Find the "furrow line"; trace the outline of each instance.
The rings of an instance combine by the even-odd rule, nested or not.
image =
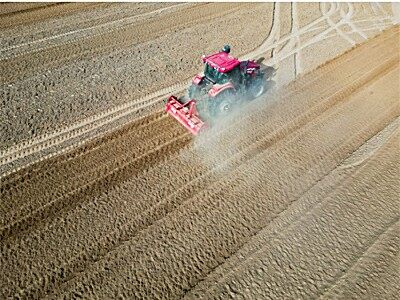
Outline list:
[[[38,222],[43,223],[51,216],[60,213],[60,211],[68,207],[80,200],[83,195],[87,194],[89,189],[93,191],[96,183],[102,187],[101,181],[103,181],[107,178],[117,177],[115,174],[120,172],[133,164],[143,162],[146,168],[159,159],[159,156],[168,155],[169,149],[172,149],[172,152],[181,150],[183,146],[190,141],[190,137],[188,133],[183,134],[178,134],[173,138],[156,147],[153,146],[151,150],[144,154],[140,155],[133,160],[122,164],[116,168],[99,175],[98,177],[86,183],[82,186],[67,193],[58,198],[54,199],[46,204],[15,222],[2,228],[0,234],[0,240],[3,241],[26,230],[34,228],[33,223],[37,224]],[[60,201],[68,197],[70,199],[68,200]],[[135,172],[139,171],[139,168],[135,168]],[[71,201],[71,198],[75,198],[75,201]]]

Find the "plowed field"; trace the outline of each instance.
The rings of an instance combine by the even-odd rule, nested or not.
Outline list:
[[[10,123],[3,126],[5,151],[1,157],[4,165],[20,162],[17,168],[10,167],[0,180],[0,298],[44,298],[158,299],[195,298],[295,299],[326,298],[397,299],[399,262],[400,126],[400,34],[398,26],[393,26],[351,48],[314,69],[308,69],[301,65],[301,28],[319,20],[307,15],[297,29],[291,31],[293,38],[282,41],[276,17],[256,44],[246,47],[246,37],[238,37],[239,54],[261,54],[284,70],[291,61],[296,79],[257,99],[201,136],[194,138],[174,120],[163,113],[158,99],[170,92],[168,88],[133,105],[154,103],[144,110],[136,110],[117,126],[112,122],[118,111],[111,111],[103,125],[103,115],[43,136],[12,135]],[[155,13],[159,18],[140,17],[132,30],[120,29],[118,36],[107,30],[88,36],[83,43],[71,36],[71,41],[53,39],[55,46],[39,43],[47,50],[24,49],[22,53],[8,52],[10,57],[0,58],[0,70],[11,70],[3,77],[5,85],[32,84],[42,70],[52,69],[61,78],[91,56],[105,58],[104,66],[87,63],[94,70],[105,70],[113,59],[122,67],[131,44],[157,40],[172,30],[184,34],[184,28],[201,30],[203,24],[215,19],[228,23],[229,17],[240,15],[243,21],[257,10],[280,15],[279,6],[231,3],[222,7],[215,4],[166,5],[129,7],[140,14]],[[54,18],[56,7],[39,4],[21,8],[24,14],[40,14],[40,18]],[[81,7],[80,11],[95,11],[100,23],[115,21],[109,12],[116,4],[105,5],[97,8]],[[96,110],[101,110],[101,102],[113,98],[118,105],[120,95],[132,97],[137,92],[135,86],[123,91],[116,89],[100,98]],[[8,7],[7,17],[19,16],[26,26],[35,26],[22,18],[17,7]],[[90,125],[97,130],[106,124],[113,128],[86,138]],[[149,82],[148,90],[167,86],[174,81]],[[322,7],[322,22],[334,15],[334,8]],[[76,6],[68,6],[62,18],[74,17]],[[71,89],[79,89],[79,80],[69,79]],[[180,80],[186,80],[186,70],[176,73]],[[20,139],[26,142],[10,147],[11,141]],[[128,81],[126,73],[119,73],[123,82]],[[324,37],[319,30],[310,38]],[[68,117],[58,115],[51,123]],[[69,92],[67,85],[56,93]],[[174,23],[178,15],[184,23]],[[50,90],[44,101],[51,101]],[[132,109],[129,103],[121,111]],[[50,16],[42,15],[48,8]],[[57,149],[52,155],[50,146]]]

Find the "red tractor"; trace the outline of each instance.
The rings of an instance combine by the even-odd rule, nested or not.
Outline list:
[[[184,97],[178,99],[176,96],[170,96],[166,104],[166,111],[190,131],[194,135],[198,134],[200,130],[205,127],[205,120],[213,121],[230,113],[234,107],[245,100],[250,100],[261,96],[271,85],[271,79],[276,71],[271,67],[262,66],[253,60],[241,61],[230,55],[230,47],[225,45],[222,51],[208,56],[203,56],[202,60],[205,65],[204,73],[194,76],[191,85],[188,90],[188,98]]]

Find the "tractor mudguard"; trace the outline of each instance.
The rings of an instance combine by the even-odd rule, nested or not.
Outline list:
[[[205,77],[204,74],[198,74],[194,76],[192,80],[192,83],[195,85],[200,85],[204,78]]]

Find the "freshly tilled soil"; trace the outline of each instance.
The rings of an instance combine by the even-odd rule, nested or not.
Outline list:
[[[378,149],[360,163],[344,168],[343,162],[367,141],[399,117],[399,28],[395,27],[298,79],[286,87],[251,103],[242,111],[195,140],[172,119],[159,111],[70,152],[39,163],[6,177],[1,186],[1,223],[0,227],[2,272],[0,286],[3,297],[98,298],[224,298],[242,296],[250,298],[312,298],[317,296],[346,298],[379,295],[384,284],[386,298],[392,298],[396,290],[396,259],[398,234],[397,187],[398,177],[399,129]],[[367,276],[373,271],[384,276]]]

